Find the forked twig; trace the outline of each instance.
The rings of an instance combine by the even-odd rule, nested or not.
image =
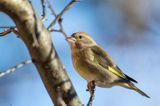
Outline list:
[[[66,11],[70,9],[75,2],[77,2],[77,0],[72,0],[71,2],[67,4],[61,12],[57,15],[56,16],[55,18],[48,27],[47,29],[49,30],[53,29],[52,28],[55,24],[62,16]]]
[[[62,23],[63,19],[61,17],[58,21],[60,27],[60,31],[65,37],[66,39],[67,37],[67,35],[64,30]]]
[[[15,33],[19,38],[20,34],[16,28],[17,27],[13,27],[5,26],[7,27],[3,26],[5,27],[1,26],[0,27],[0,28],[4,28],[4,31],[2,32],[0,32],[0,37],[3,36],[4,36],[12,32]]]
[[[77,0],[73,0],[65,6],[63,10],[57,15],[53,8],[52,7],[50,2],[48,1],[50,0],[46,0],[47,4],[48,4],[48,8],[49,8],[53,15],[54,17],[55,15],[55,18],[48,27],[47,29],[51,32],[59,32],[63,34],[66,39],[67,35],[64,30],[62,23],[62,16],[76,1],[77,3]],[[57,30],[52,28],[56,23],[57,21],[58,23],[60,28]]]

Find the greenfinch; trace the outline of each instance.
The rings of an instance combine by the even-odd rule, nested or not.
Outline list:
[[[116,85],[119,86],[127,88],[135,91],[148,98],[150,98],[148,95],[136,87],[132,82],[137,83],[137,81],[127,75],[123,73],[119,67],[115,64],[113,63],[111,59],[105,51],[105,50],[100,47],[87,33],[83,32],[76,32],[71,35],[71,37],[67,37],[66,40],[67,40],[69,44],[71,49],[72,61],[74,67],[80,76],[87,80],[89,86],[92,81],[94,81],[95,86],[106,88],[109,88]]]

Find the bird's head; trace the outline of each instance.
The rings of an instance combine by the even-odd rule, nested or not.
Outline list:
[[[96,43],[87,33],[83,32],[75,32],[77,33],[73,33],[70,37],[67,37],[66,39],[70,45],[71,48],[74,49],[72,48],[80,49],[93,46],[97,44]]]

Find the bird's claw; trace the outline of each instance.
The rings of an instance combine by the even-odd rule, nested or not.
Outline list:
[[[92,82],[88,82],[86,91],[93,92],[94,92],[95,88],[95,81],[90,81]]]

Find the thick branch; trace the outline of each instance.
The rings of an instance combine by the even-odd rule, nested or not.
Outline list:
[[[51,98],[55,105],[56,106],[66,106],[64,105],[71,106],[80,106],[82,105],[73,87],[67,74],[64,69],[62,64],[59,59],[57,54],[52,44],[50,34],[46,28],[42,25],[42,23],[33,10],[30,3],[26,0],[0,0],[0,11],[1,11],[7,14],[12,18],[16,25],[18,30],[21,34],[21,39],[23,40],[27,47],[29,51],[35,65],[38,71],[39,72],[45,86]],[[38,42],[38,46],[33,46],[34,40],[33,41],[33,36],[35,36]]]

